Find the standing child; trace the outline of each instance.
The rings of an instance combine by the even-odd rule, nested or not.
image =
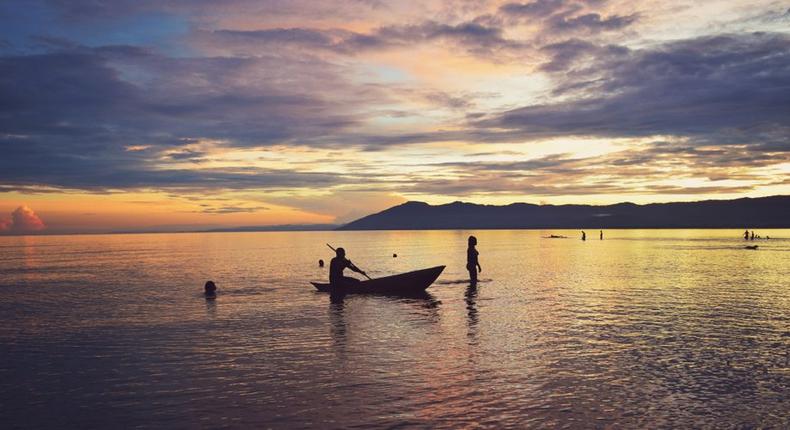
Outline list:
[[[470,235],[468,239],[467,260],[467,264],[466,266],[470,276],[470,281],[472,285],[476,285],[477,281],[477,276],[478,272],[482,272],[482,269],[479,263],[478,258],[479,253],[476,249],[477,241],[476,237]]]

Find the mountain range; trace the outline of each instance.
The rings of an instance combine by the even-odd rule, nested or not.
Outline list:
[[[337,228],[341,230],[411,230],[434,229],[490,229],[585,228],[589,229],[620,228],[790,228],[790,196],[771,196],[758,198],[742,198],[731,200],[711,200],[692,202],[658,203],[642,205],[627,203],[600,206],[590,205],[541,205],[518,203],[500,206],[457,202],[440,205],[431,205],[423,202],[411,201],[359,219]]]

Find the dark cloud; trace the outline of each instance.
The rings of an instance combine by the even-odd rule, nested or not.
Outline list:
[[[565,89],[564,102],[528,106],[506,112],[494,118],[477,121],[478,126],[536,135],[642,136],[659,135],[690,136],[707,143],[754,144],[772,142],[784,148],[788,147],[786,132],[790,126],[790,37],[778,34],[751,34],[696,38],[642,50],[599,48],[581,41],[548,47],[555,54],[546,69],[559,70],[562,64],[567,70],[558,75],[560,87]],[[573,87],[579,77],[587,75],[590,84],[582,87]],[[579,62],[589,54],[593,60]]]
[[[565,0],[537,0],[529,3],[509,3],[502,5],[499,9],[500,13],[511,16],[521,17],[538,18],[547,17],[564,10],[570,5],[576,3]]]
[[[323,134],[354,124],[357,120],[320,96],[325,84],[339,90],[348,89],[331,67],[317,60],[274,57],[249,59],[229,58],[169,58],[129,46],[68,51],[49,54],[0,58],[0,128],[11,134],[39,134],[81,137],[99,137],[112,144],[122,141],[127,145],[172,142],[191,137],[226,139],[234,144],[253,146],[284,142],[305,135]]]
[[[0,182],[7,188],[23,188],[39,185],[96,191],[131,189],[186,189],[207,190],[280,189],[319,187],[337,185],[348,181],[338,174],[299,172],[282,169],[268,169],[247,167],[190,169],[169,168],[157,160],[152,160],[141,155],[109,150],[83,152],[77,146],[53,147],[50,142],[27,141],[0,139],[0,146],[6,150],[5,156],[0,159]]]
[[[348,15],[354,11],[358,13],[360,7],[375,9],[384,6],[386,3],[376,0],[335,0],[331,1],[309,0],[224,0],[220,2],[213,0],[169,0],[165,1],[153,0],[45,0],[51,5],[66,19],[81,21],[125,17],[131,14],[152,13],[167,13],[202,16],[209,16],[226,13],[247,14],[267,12],[276,15],[285,15],[289,14],[307,16]]]
[[[270,44],[279,44],[302,45],[312,48],[333,49],[331,50],[339,49],[338,44],[345,38],[350,38],[354,37],[355,33],[338,31],[327,31],[299,28],[274,28],[276,29],[254,30],[247,31],[237,30],[217,30],[209,33],[219,38],[226,43],[229,41],[238,43],[248,41]]]
[[[316,175],[280,171],[235,169],[188,171],[168,168],[169,162],[202,160],[207,156],[202,150],[190,147],[203,140],[216,140],[221,146],[258,147],[297,142],[302,139],[335,134],[358,122],[358,117],[347,108],[362,101],[332,66],[306,57],[224,58],[171,58],[131,46],[64,49],[46,54],[0,56],[0,182],[7,186],[28,187],[37,185],[89,189],[180,187],[254,188],[306,186],[316,183],[335,184],[339,179],[334,175]],[[327,93],[333,96],[332,102],[324,98]]]
[[[592,32],[619,30],[632,24],[637,20],[637,15],[631,15],[626,16],[616,15],[604,17],[597,13],[589,13],[573,17],[558,16],[550,21],[550,26],[554,29],[562,31],[594,31]]]
[[[572,72],[572,68],[576,67],[587,62],[593,62],[597,64],[601,64],[611,60],[617,60],[628,54],[630,50],[624,47],[616,45],[610,45],[600,46],[588,41],[576,38],[550,44],[541,48],[542,52],[547,53],[551,60],[541,66],[542,70],[550,72],[560,72],[567,73]],[[584,82],[573,81],[569,84],[565,83],[560,88],[566,91],[570,88],[580,88]]]

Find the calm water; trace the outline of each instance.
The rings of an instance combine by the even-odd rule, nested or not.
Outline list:
[[[762,231],[775,239],[757,242],[759,251],[746,250],[738,230],[611,230],[601,242],[596,231],[588,231],[588,242],[581,242],[576,231],[476,231],[169,234],[0,238],[0,415],[3,427],[47,428],[388,427],[615,427],[790,427],[790,230]],[[353,296],[332,304],[328,295],[315,292],[308,282],[328,277],[316,262],[332,258],[324,243],[346,247],[352,260],[374,276],[445,264],[448,268],[424,298]],[[478,237],[483,282],[476,291],[465,285],[465,244],[470,232]],[[200,292],[208,278],[218,283],[220,294],[215,301],[205,301]],[[541,239],[550,233],[567,235],[573,239]]]

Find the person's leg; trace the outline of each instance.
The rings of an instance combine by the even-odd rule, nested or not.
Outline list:
[[[468,268],[470,278],[470,282],[473,284],[476,284],[477,282],[477,272],[476,267],[472,267],[474,268]]]

